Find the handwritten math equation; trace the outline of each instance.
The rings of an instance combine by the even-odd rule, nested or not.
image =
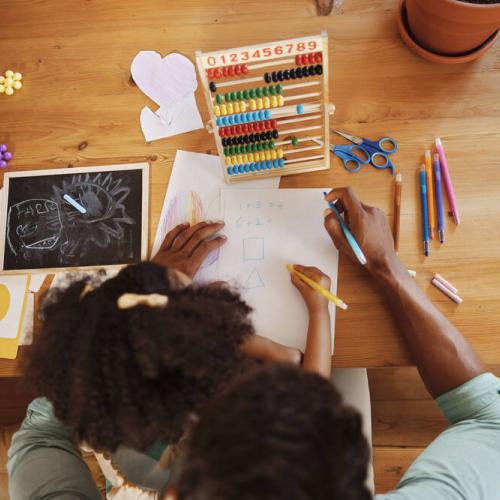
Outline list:
[[[242,202],[239,204],[240,214],[235,221],[235,228],[245,228],[255,226],[263,226],[271,224],[273,220],[273,210],[283,210],[285,207],[281,201],[260,201],[258,200],[254,202]]]

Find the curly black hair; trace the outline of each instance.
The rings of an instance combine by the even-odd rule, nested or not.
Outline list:
[[[369,455],[368,443],[362,433],[361,416],[354,410],[343,405],[339,394],[329,382],[318,376],[291,365],[277,364],[250,371],[206,406],[192,432],[185,455],[178,466],[175,488],[178,500],[367,500],[373,498],[365,485]]]
[[[143,263],[127,267],[89,293],[85,293],[87,280],[81,279],[56,292],[46,303],[43,310],[44,321],[40,333],[35,339],[26,374],[39,395],[47,397],[54,406],[55,415],[74,431],[76,439],[85,441],[96,450],[114,451],[121,443],[142,450],[158,438],[174,444],[181,437],[187,420],[193,415],[247,364],[239,347],[246,338],[254,333],[249,317],[251,309],[233,292],[225,288],[193,285],[182,289],[174,289],[167,269],[152,263]],[[169,295],[168,305],[164,308],[152,308],[142,304],[127,310],[117,309],[117,299],[124,293],[148,294],[155,293]]]

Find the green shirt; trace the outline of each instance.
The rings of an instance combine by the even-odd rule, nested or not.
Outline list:
[[[451,425],[431,443],[409,468],[394,491],[376,496],[375,500],[500,500],[500,380],[491,373],[485,373],[469,381],[461,386],[438,397],[436,402]]]

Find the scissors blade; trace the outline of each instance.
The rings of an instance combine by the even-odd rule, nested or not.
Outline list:
[[[334,128],[330,128],[331,131],[343,137],[351,142],[355,144],[360,145],[363,143],[363,139],[357,136],[351,135]]]

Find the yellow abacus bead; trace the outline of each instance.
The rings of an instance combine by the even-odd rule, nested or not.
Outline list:
[[[222,104],[220,107],[220,111],[222,116],[228,115],[227,114],[227,108],[225,104]]]
[[[260,161],[264,161],[265,159],[265,154],[262,150],[262,152],[260,152],[259,157]]]
[[[5,82],[5,78],[4,76],[0,76],[0,84],[4,84]]]
[[[8,78],[12,78],[14,76],[14,72],[11,70],[7,70],[5,73],[5,77]]]
[[[5,86],[2,84],[0,84],[0,93],[4,93],[5,91]]]
[[[233,103],[229,103],[225,106],[227,106],[227,113],[229,114],[233,114],[234,112]]]
[[[242,155],[237,155],[237,162],[235,163],[239,164],[242,164],[243,162]]]
[[[281,148],[276,150],[277,152],[277,156],[279,159],[283,158],[283,151]]]
[[[242,155],[242,163],[249,163],[248,157],[247,154],[243,154],[245,155]]]
[[[231,158],[232,162],[232,164],[237,164],[237,158],[236,156],[232,156]]]
[[[257,105],[255,99],[251,99],[249,102],[249,107],[251,111],[255,111],[257,109]]]
[[[264,97],[263,100],[263,104],[265,109],[267,109],[271,107],[271,105],[269,97]]]
[[[285,101],[284,97],[282,96],[284,95],[279,95],[277,96],[278,100],[278,104],[279,106],[283,106]]]
[[[278,106],[278,101],[276,96],[272,96],[271,99],[271,106],[274,108]]]
[[[247,109],[247,105],[245,101],[240,101],[240,112],[245,112]]]
[[[262,98],[258,98],[257,101],[257,109],[259,110],[263,109],[263,102]]]
[[[271,160],[271,154],[269,150],[268,150],[264,152],[265,156],[265,160]]]
[[[225,163],[228,167],[229,166],[232,164],[231,157],[230,158],[229,156],[225,158]]]
[[[12,95],[14,93],[14,89],[10,86],[5,88],[5,94],[8,95]]]
[[[255,161],[254,158],[254,157],[253,153],[250,153],[246,156],[248,156],[248,162],[251,163]]]
[[[220,109],[221,108],[217,105],[213,107],[214,115],[217,117],[219,117],[221,113]]]
[[[22,87],[22,83],[19,81],[14,81],[13,88],[17,90],[21,89]]]
[[[276,150],[272,150],[270,151],[271,159],[273,160],[277,158],[277,155]]]
[[[235,113],[239,113],[240,111],[240,107],[238,102],[234,102],[233,105],[233,109]]]
[[[18,72],[15,72],[13,76],[14,81],[20,81],[22,78],[22,74]]]

